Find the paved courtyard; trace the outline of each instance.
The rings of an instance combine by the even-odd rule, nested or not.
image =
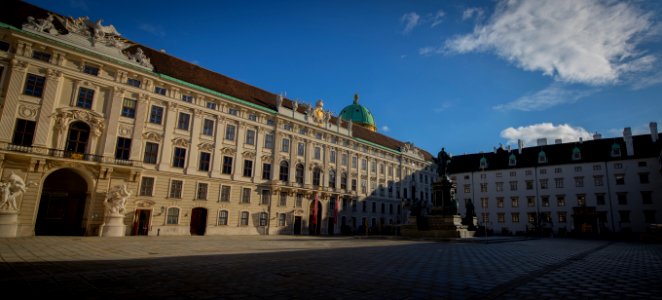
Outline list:
[[[568,239],[494,240],[488,243],[460,241],[433,242],[385,238],[279,236],[163,237],[111,238],[87,237],[40,237],[0,239],[0,289],[5,295],[18,294],[15,298],[64,297],[79,299],[404,299],[662,299],[662,244],[651,244]]]

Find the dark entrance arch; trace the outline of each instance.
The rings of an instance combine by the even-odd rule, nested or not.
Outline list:
[[[312,235],[318,235],[321,233],[322,215],[322,206],[321,201],[312,201],[310,206],[309,225],[309,234]],[[317,207],[315,211],[315,203],[317,203]]]
[[[207,216],[207,208],[194,208],[191,213],[190,232],[191,235],[204,235],[206,230]]]
[[[87,192],[87,182],[79,175],[75,172],[69,169],[63,169],[51,173],[44,181],[35,228],[35,235],[74,236],[81,236],[85,234],[85,229],[82,222]]]

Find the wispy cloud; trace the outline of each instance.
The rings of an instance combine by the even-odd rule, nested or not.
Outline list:
[[[471,7],[473,8],[468,8],[464,10],[462,17],[462,21],[467,20],[475,17],[477,19],[482,19],[482,18],[484,14],[484,10],[481,8],[475,7]]]
[[[165,37],[167,35],[161,26],[145,23],[143,23],[139,25],[139,29],[154,35],[161,37]]]
[[[380,129],[381,129],[381,131],[385,132],[389,132],[390,130],[390,129],[387,125],[383,125]]]
[[[588,140],[592,138],[592,134],[582,127],[574,127],[568,124],[563,124],[555,125],[552,123],[540,123],[526,126],[521,126],[516,128],[512,127],[507,128],[501,131],[500,136],[505,139],[506,139],[508,144],[517,144],[517,140],[522,140],[525,145],[534,146],[539,138],[546,138],[548,142],[552,142],[557,139],[560,139],[564,142],[578,141],[579,139]]]
[[[505,111],[509,110],[530,111],[541,111],[562,104],[573,103],[598,91],[598,88],[582,89],[577,88],[573,89],[565,86],[564,84],[554,83],[546,88],[531,94],[523,96],[511,102],[494,106],[493,109]]]
[[[433,28],[442,23],[445,15],[445,12],[441,10],[439,10],[435,13],[430,15],[428,15],[427,20],[430,24],[430,27]]]
[[[405,13],[401,18],[401,23],[405,24],[404,25],[404,29],[402,31],[403,34],[409,34],[415,27],[419,25],[420,16],[417,13],[413,12],[408,12],[410,13]]]
[[[648,55],[637,49],[644,37],[654,30],[653,14],[634,7],[636,2],[586,0],[580,1],[568,0],[532,1],[515,0],[498,2],[495,12],[485,24],[476,26],[472,33],[455,37],[446,41],[445,50],[451,53],[484,52],[492,52],[527,71],[539,71],[559,81],[595,85],[618,83],[625,74],[638,71],[636,67],[655,60],[654,56]],[[476,13],[464,11],[470,16]]]

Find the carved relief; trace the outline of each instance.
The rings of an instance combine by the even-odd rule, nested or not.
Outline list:
[[[133,128],[125,125],[120,125],[118,129],[119,136],[125,137],[129,137],[131,136],[133,132]]]
[[[55,118],[55,128],[61,131],[64,131],[70,123],[76,120],[85,122],[91,127],[92,133],[96,136],[100,136],[105,128],[103,116],[95,112],[76,109],[74,108],[60,108],[51,116]]]
[[[162,135],[158,133],[154,132],[144,132],[143,134],[143,138],[147,140],[158,142],[160,142],[162,139]]]
[[[137,63],[143,66],[151,69],[153,67],[151,63],[149,58],[145,55],[142,49],[138,47],[134,53],[128,53],[126,54],[128,59],[133,62]]]
[[[156,202],[152,200],[144,199],[140,200],[136,200],[136,207],[145,208],[153,207]]]
[[[187,147],[188,147],[190,143],[187,139],[179,137],[175,137],[177,138],[172,139],[172,144],[176,146]]]
[[[214,143],[204,142],[198,145],[198,147],[200,150],[209,151],[213,151],[214,147]]]
[[[28,105],[24,104],[20,104],[19,106],[18,113],[22,118],[30,120],[35,120],[38,110],[39,107],[37,106]]]
[[[273,157],[269,155],[263,155],[261,158],[262,161],[265,162],[273,162]]]
[[[221,149],[221,152],[224,154],[233,155],[237,152],[236,151],[234,148],[230,147],[225,147]]]
[[[247,151],[243,152],[242,155],[246,158],[255,158],[256,155],[255,152]]]

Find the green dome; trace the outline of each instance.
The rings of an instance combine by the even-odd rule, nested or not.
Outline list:
[[[352,121],[353,124],[357,124],[376,132],[376,125],[373,117],[370,111],[365,107],[359,104],[358,103],[358,95],[355,95],[353,104],[347,106],[343,108],[339,115],[343,120],[348,121]]]

